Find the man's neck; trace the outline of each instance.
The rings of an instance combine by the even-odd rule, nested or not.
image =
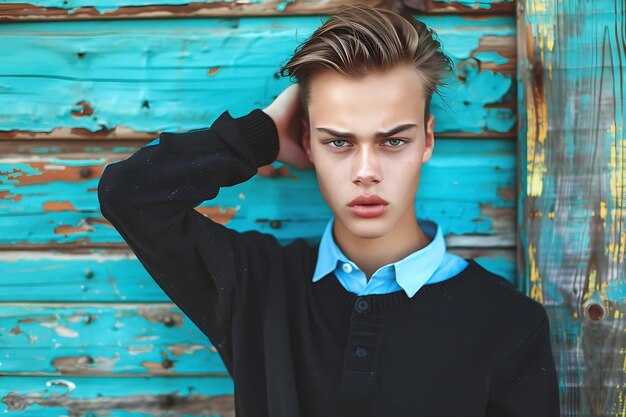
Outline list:
[[[391,232],[378,238],[363,239],[353,235],[341,224],[335,220],[333,226],[333,236],[336,243],[344,254],[358,266],[365,274],[368,281],[378,268],[402,259],[414,252],[428,245],[431,240],[420,227],[415,216],[411,215],[401,220]]]

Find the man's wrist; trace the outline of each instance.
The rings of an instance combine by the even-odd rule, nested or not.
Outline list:
[[[277,127],[272,117],[264,111],[260,109],[255,109],[246,115],[235,119],[238,125],[242,139],[246,143],[257,162],[258,167],[269,164],[276,160],[279,150],[279,140]]]

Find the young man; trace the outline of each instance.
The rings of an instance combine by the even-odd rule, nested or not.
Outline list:
[[[236,416],[294,417],[298,416],[557,417],[560,413],[557,376],[550,343],[548,319],[544,307],[474,261],[447,253],[440,228],[435,223],[416,218],[414,204],[422,165],[430,159],[434,146],[434,117],[428,113],[430,98],[450,64],[430,30],[412,17],[365,6],[344,7],[319,28],[282,70],[299,79],[266,108],[235,119],[225,110],[209,128],[181,133],[166,133],[125,160],[106,166],[97,191],[103,215],[113,224],[160,287],[213,342],[235,383]],[[315,167],[320,189],[333,214],[319,244],[312,245],[300,238],[283,247],[273,235],[256,231],[236,232],[203,216],[193,207],[216,196],[221,188],[246,181],[275,159],[297,168]]]

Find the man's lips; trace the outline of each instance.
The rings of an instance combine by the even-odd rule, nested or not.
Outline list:
[[[349,203],[348,204],[349,207],[360,205],[387,205],[388,203],[387,201],[376,195],[361,195],[356,198]]]

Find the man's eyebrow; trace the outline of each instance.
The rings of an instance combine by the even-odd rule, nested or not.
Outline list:
[[[397,126],[393,128],[388,131],[379,131],[375,133],[375,137],[387,137],[406,130],[417,127],[418,126],[414,124],[408,123]],[[336,137],[345,138],[350,138],[354,137],[354,134],[350,132],[341,132],[335,131],[331,129],[322,127],[318,127],[316,130],[321,131]]]

